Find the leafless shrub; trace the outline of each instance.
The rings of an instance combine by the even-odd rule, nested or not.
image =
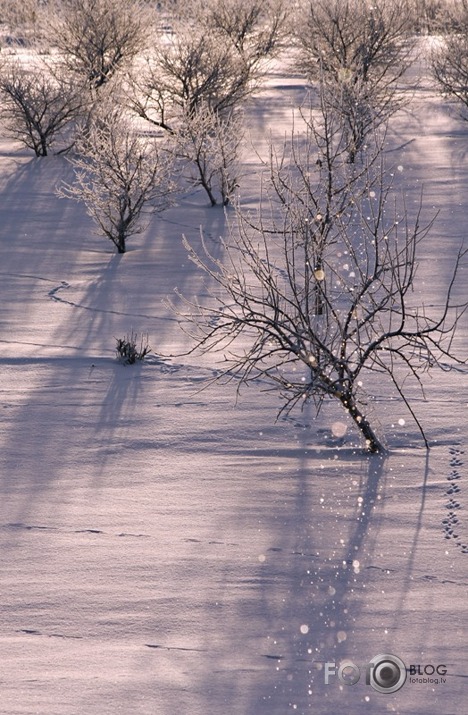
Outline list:
[[[148,343],[148,336],[142,336],[138,339],[138,334],[132,330],[131,333],[122,338],[116,338],[116,350],[119,360],[125,364],[134,364],[139,361],[143,361],[152,351]]]

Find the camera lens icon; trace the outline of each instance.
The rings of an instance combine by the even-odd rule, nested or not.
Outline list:
[[[404,685],[407,676],[406,667],[402,660],[396,656],[389,654],[381,654],[376,656],[369,662],[367,672],[367,684],[369,684],[377,691],[383,693],[393,693],[399,690]]]

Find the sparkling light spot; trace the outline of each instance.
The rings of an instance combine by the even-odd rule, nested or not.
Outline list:
[[[300,632],[305,635],[306,634],[309,632],[309,626],[306,624],[304,624],[300,626]]]
[[[337,421],[332,424],[331,428],[332,434],[336,437],[340,438],[345,436],[348,428],[346,424],[342,422]]]

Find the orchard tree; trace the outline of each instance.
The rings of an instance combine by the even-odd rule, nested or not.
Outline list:
[[[80,78],[84,77],[92,89],[97,90],[103,85],[119,70],[129,64],[146,45],[149,26],[148,15],[145,6],[137,0],[59,0],[50,9],[47,19],[50,41],[59,51],[63,62],[68,71]]]
[[[34,44],[37,39],[38,22],[41,14],[44,10],[43,3],[39,0],[0,0],[0,21],[7,29],[8,33],[4,41],[9,45],[15,45]]]
[[[34,63],[29,66],[22,65],[16,60],[3,66],[0,75],[0,92],[2,96],[0,115],[5,125],[8,135],[34,150],[36,156],[45,156],[50,153],[52,146],[60,142],[65,145],[61,151],[73,144],[73,128],[86,103],[86,94],[76,82],[71,82],[67,77],[60,74],[53,74],[47,66]]]
[[[353,162],[366,140],[367,134],[380,123],[385,123],[389,117],[399,109],[402,103],[402,97],[397,85],[410,63],[414,43],[410,39],[411,15],[407,0],[397,0],[391,3],[381,0],[371,3],[366,0],[309,0],[300,5],[296,15],[296,41],[299,50],[297,63],[299,68],[312,82],[319,86],[322,96],[329,99],[331,108],[340,115],[348,130],[350,142],[349,160]]]
[[[145,227],[144,215],[150,212],[161,212],[170,205],[171,194],[174,190],[172,179],[172,157],[161,145],[138,134],[133,127],[110,110],[106,116],[96,117],[86,127],[75,146],[75,153],[69,157],[75,173],[75,183],[62,186],[59,192],[60,196],[83,201],[89,214],[97,224],[98,232],[112,241],[120,254],[126,252],[128,238],[141,232]]]
[[[341,127],[342,135],[342,141],[346,143],[347,161],[352,164],[361,156],[367,144],[373,144],[372,135],[382,127],[386,128],[390,118],[403,103],[392,93],[381,93],[376,85],[371,85],[356,77],[348,70],[342,70],[334,81],[323,75],[318,83],[311,91],[311,99],[319,104],[321,112],[335,117],[336,123]]]
[[[167,38],[159,38],[144,64],[140,66],[130,75],[127,85],[128,106],[138,115],[154,125],[172,133],[184,118],[193,115],[202,106],[218,114],[229,113],[243,101],[254,89],[248,70],[232,48],[219,38],[208,35],[200,30],[180,26],[176,33]]]
[[[242,121],[236,112],[222,118],[209,107],[201,105],[195,112],[187,113],[174,133],[173,140],[176,155],[184,161],[189,173],[187,177],[189,182],[204,189],[213,207],[220,203],[225,206],[229,204],[237,185],[240,170],[239,159],[243,137]]]
[[[407,0],[412,17],[412,25],[415,31],[419,33],[437,34],[442,31],[446,31],[450,24],[450,12],[453,8],[453,0]]]
[[[376,0],[370,3],[365,0],[306,0],[297,10],[295,33],[299,50],[299,66],[310,78],[316,78],[322,71],[336,79],[344,69],[363,81],[388,87],[401,77],[407,68],[412,47],[408,33],[411,17],[407,0],[397,0],[391,3],[384,0]]]
[[[451,20],[450,27],[437,41],[431,53],[431,63],[433,75],[443,92],[448,96],[454,98],[460,102],[465,110],[468,106],[468,0],[461,0],[458,4],[452,7],[449,16]],[[466,112],[463,117],[468,118]]]
[[[143,69],[139,68],[127,81],[127,105],[133,112],[170,136],[175,152],[188,171],[189,182],[204,188],[212,206],[221,203],[227,205],[237,184],[239,151],[244,137],[239,106],[255,87],[248,68],[233,47],[222,38],[189,30],[181,25],[175,35],[156,44],[154,51],[147,59]]]
[[[305,138],[295,131],[290,142],[278,155],[272,150],[268,170],[268,180],[257,216],[237,205],[237,219],[222,242],[225,255],[213,256],[203,238],[201,251],[184,239],[191,260],[209,277],[210,299],[192,301],[180,295],[177,311],[184,328],[195,341],[192,351],[220,352],[224,358],[223,377],[241,386],[254,382],[278,391],[283,403],[280,413],[313,400],[318,410],[325,399],[339,402],[362,434],[368,452],[381,452],[385,447],[368,415],[364,390],[365,377],[373,373],[393,384],[420,429],[426,447],[428,442],[408,395],[408,374],[422,386],[420,374],[452,358],[452,339],[460,316],[467,306],[457,307],[452,300],[452,291],[462,254],[458,255],[443,304],[438,314],[416,300],[417,249],[431,225],[421,225],[420,212],[411,222],[404,207],[401,212],[396,211],[397,199],[382,166],[382,157],[356,175],[340,151],[340,133],[327,130],[319,135],[310,120]]]
[[[227,205],[237,182],[237,157],[243,134],[239,120],[239,109],[246,98],[257,90],[266,68],[264,61],[278,52],[285,31],[286,15],[281,0],[269,0],[265,3],[257,0],[227,0],[221,5],[211,0],[204,2],[193,0],[182,5],[175,5],[171,19],[171,33],[160,33],[144,63],[134,67],[127,80],[127,106],[140,117],[172,136],[174,146],[180,158],[191,165],[190,181],[204,187],[212,206],[220,202]]]
[[[281,0],[225,0],[221,3],[214,0],[198,3],[202,9],[199,14],[202,23],[211,32],[218,36],[225,42],[232,45],[252,75],[256,72],[261,72],[263,61],[275,56],[284,45],[288,28],[288,13],[285,2]]]

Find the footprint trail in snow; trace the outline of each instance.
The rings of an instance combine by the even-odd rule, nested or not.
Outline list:
[[[449,485],[445,492],[445,496],[449,498],[445,505],[448,512],[447,517],[442,520],[443,531],[446,539],[451,539],[455,540],[456,546],[460,548],[463,553],[468,553],[468,540],[465,541],[461,535],[461,527],[459,519],[459,511],[461,507],[460,499],[461,489],[460,485],[461,475],[460,471],[464,464],[462,455],[464,454],[463,450],[455,448],[450,448],[450,464],[451,470],[447,478]]]

